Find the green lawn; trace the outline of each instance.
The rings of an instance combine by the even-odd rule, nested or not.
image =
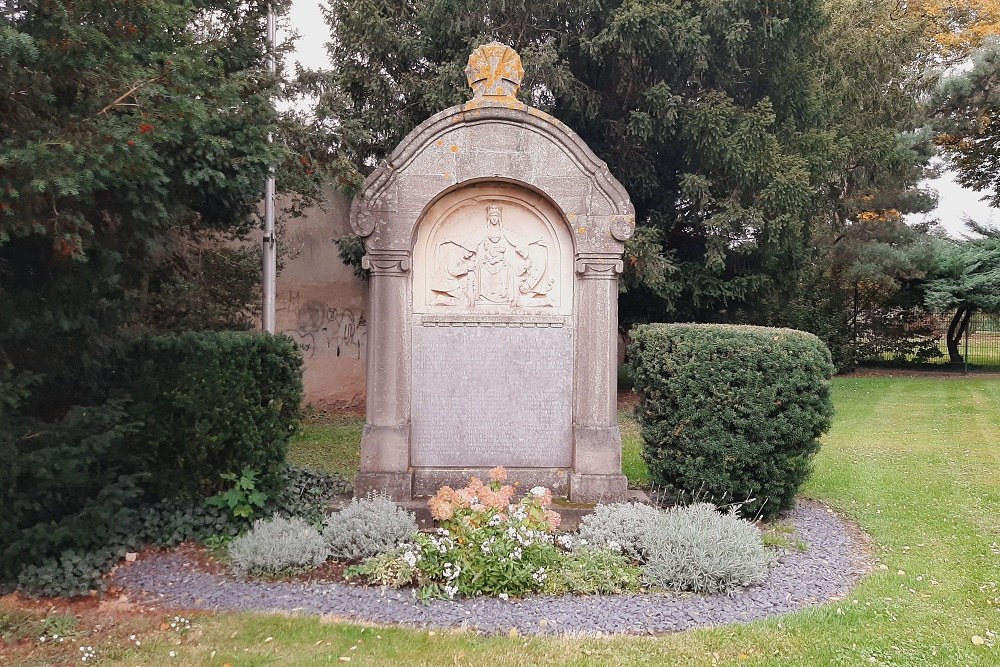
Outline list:
[[[179,665],[594,665],[885,666],[1000,666],[1000,659],[1000,595],[1000,379],[970,377],[937,379],[847,378],[834,381],[837,418],[816,461],[815,474],[804,492],[823,500],[856,521],[871,535],[884,568],[867,577],[848,599],[765,621],[649,638],[542,639],[517,637],[483,638],[467,633],[362,627],[331,619],[243,614],[195,615],[195,631],[178,639],[167,633],[153,633],[141,648],[97,648],[98,655],[115,656],[104,664]]]
[[[287,458],[290,464],[329,473],[338,473],[352,479],[358,470],[360,459],[360,451],[359,446],[364,417],[355,415],[317,415],[308,418],[300,431],[290,442]]]

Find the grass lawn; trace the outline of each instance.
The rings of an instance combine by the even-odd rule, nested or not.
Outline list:
[[[320,415],[307,417],[301,431],[291,440],[287,457],[288,462],[294,465],[330,473],[339,473],[351,479],[357,472],[360,461],[360,451],[359,446],[364,420],[363,416],[351,414],[342,415]]]
[[[760,622],[646,638],[543,639],[518,637],[482,638],[470,633],[361,627],[331,619],[229,613],[191,615],[195,628],[184,636],[160,627],[161,618],[147,618],[141,648],[129,645],[126,632],[136,632],[134,618],[89,639],[102,665],[533,665],[720,665],[809,667],[817,665],[948,666],[1000,666],[1000,596],[1000,380],[993,378],[837,378],[834,395],[838,413],[804,493],[825,501],[859,523],[873,537],[883,569],[867,577],[848,599]],[[6,657],[0,648],[0,664],[52,664],[54,654],[37,647],[30,658],[24,650]],[[296,441],[294,456],[301,463],[320,460],[321,443],[308,432]],[[624,425],[629,475],[638,476],[637,441]],[[341,453],[343,442],[329,450]]]

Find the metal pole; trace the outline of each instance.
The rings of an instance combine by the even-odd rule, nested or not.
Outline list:
[[[264,206],[263,273],[262,287],[263,295],[262,324],[264,332],[275,333],[276,307],[276,250],[274,202],[275,198],[275,184],[273,165],[265,182]],[[267,21],[267,65],[269,73],[273,76],[277,70],[274,55],[276,48],[276,18],[272,7],[269,3]],[[268,132],[268,144],[273,142],[272,133]]]

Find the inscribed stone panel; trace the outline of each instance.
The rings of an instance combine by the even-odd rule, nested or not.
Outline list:
[[[569,322],[564,326],[535,323],[528,318],[479,326],[467,321],[454,322],[457,326],[429,319],[426,326],[415,321],[412,329],[413,357],[411,465],[434,467],[490,467],[500,464],[511,467],[571,467],[572,458],[573,330]]]

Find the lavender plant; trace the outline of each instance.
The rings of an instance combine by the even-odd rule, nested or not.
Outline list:
[[[364,499],[353,499],[346,508],[329,516],[325,522],[322,536],[334,558],[350,560],[361,560],[391,551],[410,539],[417,531],[417,525],[413,514],[402,509],[384,494],[371,493]]]
[[[644,555],[643,580],[650,587],[704,593],[727,593],[739,588],[761,583],[766,577],[771,558],[765,549],[760,532],[755,526],[732,513],[721,513],[711,504],[702,503],[665,511],[642,532],[640,547]]]
[[[642,546],[643,534],[661,518],[662,512],[656,508],[642,503],[615,503],[597,505],[593,513],[584,517],[581,522],[577,541],[594,548],[602,549],[619,550],[627,556],[638,561],[643,561],[645,556]]]
[[[308,570],[321,564],[328,558],[329,550],[317,530],[301,519],[275,516],[269,519],[258,519],[249,532],[233,540],[228,549],[233,568],[243,575],[262,575],[287,573]]]

